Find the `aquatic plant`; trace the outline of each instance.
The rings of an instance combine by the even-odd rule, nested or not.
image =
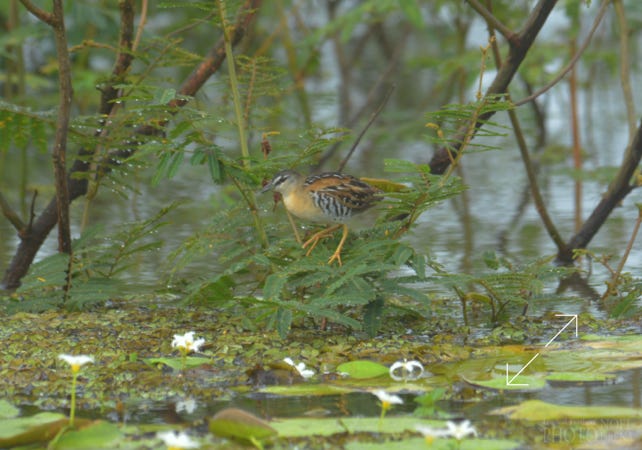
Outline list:
[[[72,375],[71,398],[70,407],[69,426],[73,428],[75,419],[76,401],[76,394],[77,380],[81,367],[86,364],[95,362],[93,356],[83,355],[60,354],[58,358],[69,364],[71,369]]]
[[[311,378],[315,374],[314,370],[310,369],[307,369],[305,363],[301,362],[297,364],[295,364],[293,360],[291,358],[287,357],[283,359],[287,364],[295,368],[300,375],[305,379]]]
[[[181,370],[184,370],[186,366],[186,361],[187,355],[191,352],[198,352],[200,348],[205,342],[205,338],[194,339],[195,332],[191,331],[181,335],[175,334],[172,343],[172,347],[178,348],[181,354]]]
[[[430,446],[435,438],[455,438],[460,446],[461,440],[470,435],[471,436],[477,437],[477,432],[474,426],[472,426],[470,420],[454,421],[446,421],[446,428],[438,428],[422,425],[418,425],[414,428],[423,435]]]
[[[419,379],[424,374],[424,367],[419,361],[413,360],[409,361],[405,359],[402,361],[398,361],[392,364],[389,370],[390,377],[396,381],[411,381]]]
[[[200,445],[184,432],[165,431],[157,433],[157,437],[162,440],[169,450],[180,450],[196,448],[200,447]]]
[[[379,420],[380,427],[382,426],[383,420],[388,409],[392,408],[392,405],[399,404],[403,404],[403,399],[396,395],[390,394],[383,390],[376,390],[371,393],[378,398],[381,404],[381,412]]]

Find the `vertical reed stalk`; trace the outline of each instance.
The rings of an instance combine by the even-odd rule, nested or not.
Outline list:
[[[579,176],[583,166],[582,150],[581,145],[578,116],[576,65],[570,71],[569,85],[570,95],[571,119],[573,164],[577,177],[574,184],[574,201],[575,205],[574,222],[574,231],[578,232],[583,224],[582,211],[582,190],[583,184]],[[570,46],[571,54],[576,54],[576,41],[573,39]]]
[[[612,275],[611,280],[607,282],[607,289],[602,296],[600,300],[604,301],[609,296],[616,293],[618,281],[629,255],[642,223],[642,205],[638,204],[637,206],[638,210],[638,216],[636,221],[630,238],[624,253],[615,271]]]
[[[218,7],[224,35],[226,57],[232,95],[241,151],[243,168],[249,169],[250,159],[248,144],[245,129],[245,121],[242,109],[242,104],[235,67],[234,57],[232,49],[231,33],[226,19],[225,4],[225,0],[218,0]],[[246,201],[253,217],[255,227],[261,243],[263,247],[267,247],[268,243],[266,233],[261,221],[256,204],[255,193],[250,190],[243,192],[243,197]],[[243,187],[238,186],[240,190]]]
[[[620,57],[620,74],[622,91],[627,112],[627,120],[629,127],[629,144],[632,140],[637,128],[637,116],[634,103],[634,96],[631,84],[629,49],[629,36],[630,30],[628,26],[623,4],[621,0],[613,0],[613,3],[619,27],[620,45],[619,59]]]

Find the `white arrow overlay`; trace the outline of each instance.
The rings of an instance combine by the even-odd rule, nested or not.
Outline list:
[[[562,314],[557,314],[554,316],[561,317],[571,317],[571,319],[545,344],[544,348],[546,348],[570,325],[575,321],[575,337],[578,337],[578,315]],[[509,363],[506,364],[506,385],[515,386],[529,386],[525,383],[514,383],[514,381],[535,359],[540,356],[540,353],[538,352],[511,378],[509,380]]]

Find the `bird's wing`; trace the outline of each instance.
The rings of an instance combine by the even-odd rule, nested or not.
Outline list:
[[[346,207],[355,212],[359,212],[367,209],[374,205],[374,203],[382,198],[378,195],[381,191],[358,179],[350,175],[334,173],[325,173],[318,175],[312,176],[307,179],[305,184],[307,189],[314,195],[325,196],[333,198],[339,204]]]

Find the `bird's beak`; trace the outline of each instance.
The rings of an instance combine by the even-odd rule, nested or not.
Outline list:
[[[270,182],[265,185],[260,191],[261,194],[265,193],[273,188],[273,184],[271,180]]]

